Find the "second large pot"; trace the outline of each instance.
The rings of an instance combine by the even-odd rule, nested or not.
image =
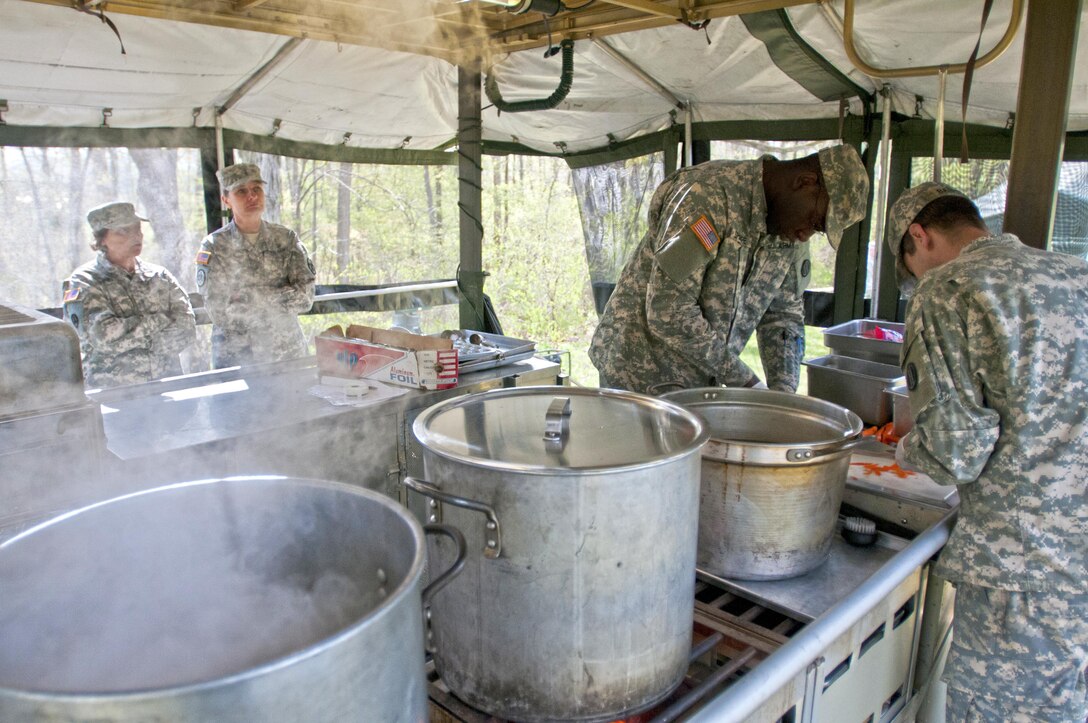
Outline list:
[[[669,694],[686,673],[692,630],[700,450],[708,438],[697,415],[669,402],[626,392],[580,388],[541,387],[497,390],[453,399],[426,410],[414,423],[414,433],[423,446],[427,482],[408,479],[408,487],[431,497],[433,514],[462,530],[468,543],[467,567],[432,604],[433,656],[442,679],[459,698],[499,718],[521,721],[610,720],[647,708]]]
[[[799,576],[821,565],[829,555],[850,462],[850,453],[863,426],[859,416],[831,402],[783,392],[737,388],[705,388],[670,393],[662,396],[700,414],[708,424],[711,440],[703,450],[698,552],[699,568],[718,577],[753,580],[770,580]]]

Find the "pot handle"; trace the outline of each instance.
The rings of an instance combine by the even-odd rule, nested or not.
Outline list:
[[[689,387],[678,381],[669,381],[667,382],[662,382],[651,385],[647,389],[647,394],[653,396],[657,396],[661,394],[670,387],[674,387],[678,390],[683,390]]]
[[[422,605],[427,606],[431,598],[461,572],[465,564],[467,548],[463,534],[456,527],[442,524],[429,524],[424,526],[425,534],[438,534],[447,536],[457,545],[457,555],[451,567],[434,579],[422,590]]]
[[[853,449],[861,445],[867,439],[864,437],[856,437],[842,444],[824,449],[816,450],[805,448],[788,450],[786,454],[787,460],[791,462],[805,462],[816,458],[833,454],[837,454],[847,450]]]
[[[570,397],[562,396],[553,397],[545,416],[545,432],[543,438],[549,451],[561,451],[565,446],[570,434],[570,418],[571,414]]]
[[[405,486],[424,496],[432,498],[484,514],[487,519],[485,526],[485,543],[484,556],[491,559],[498,558],[501,553],[501,529],[499,521],[493,508],[481,502],[460,497],[444,492],[430,483],[406,475],[404,479]]]

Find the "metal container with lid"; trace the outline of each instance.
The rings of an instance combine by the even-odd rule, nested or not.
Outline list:
[[[468,559],[463,573],[434,602],[431,622],[436,666],[445,684],[460,698],[495,717],[523,721],[612,720],[642,711],[668,695],[685,675],[692,631],[700,451],[708,437],[698,416],[670,402],[628,392],[582,388],[530,387],[495,390],[452,399],[423,411],[412,428],[423,448],[426,482],[408,477],[406,486],[431,498],[432,517],[460,528],[468,540]]]
[[[829,553],[846,480],[851,450],[856,444],[863,424],[856,414],[830,402],[784,392],[738,388],[704,388],[669,393],[663,396],[698,413],[707,423],[712,438],[702,453],[698,554],[698,567],[717,577],[756,580],[782,579],[803,574],[824,563]]]

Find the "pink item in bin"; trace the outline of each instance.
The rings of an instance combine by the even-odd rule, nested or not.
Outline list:
[[[888,329],[880,326],[875,326],[860,333],[862,337],[899,343],[903,343],[903,333],[892,329]]]

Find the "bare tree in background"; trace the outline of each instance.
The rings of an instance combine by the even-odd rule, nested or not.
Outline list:
[[[138,206],[147,215],[159,247],[160,261],[185,285],[191,274],[192,252],[195,246],[194,240],[188,237],[180,210],[177,177],[177,153],[172,149],[140,149],[130,148],[129,152],[138,170],[139,180],[137,186]]]
[[[429,166],[423,166],[424,182],[428,213],[428,218],[430,222],[432,231],[432,237],[435,243],[441,243],[442,235],[441,194],[441,179],[439,175],[432,180]]]
[[[84,197],[85,179],[89,155],[85,149],[75,148],[69,148],[68,153],[69,161],[67,191],[67,195],[71,208],[86,212]],[[73,269],[82,263],[86,256],[86,247],[90,242],[90,232],[81,213],[69,214],[68,222],[69,228],[69,237],[74,242],[67,244],[68,257],[67,264]],[[87,239],[86,245],[77,240]]]
[[[337,199],[337,250],[336,254],[338,278],[342,279],[350,262],[351,220],[352,164],[348,162],[340,162],[338,172]]]

